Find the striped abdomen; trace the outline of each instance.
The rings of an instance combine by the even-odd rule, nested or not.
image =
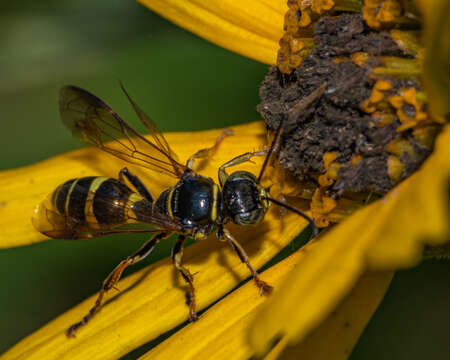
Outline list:
[[[104,177],[84,177],[67,181],[56,189],[51,196],[52,207],[71,222],[80,227],[86,226],[92,229],[106,229],[115,227],[129,222],[129,209],[128,202],[139,196],[123,183],[116,179]]]

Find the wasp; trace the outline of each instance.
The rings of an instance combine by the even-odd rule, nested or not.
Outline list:
[[[268,295],[273,288],[262,280],[251,264],[245,250],[225,226],[229,222],[244,226],[256,225],[262,221],[269,207],[269,203],[273,202],[306,218],[315,229],[313,221],[301,211],[270,197],[268,188],[263,187],[260,182],[272,154],[278,147],[282,131],[280,126],[269,149],[240,155],[224,164],[218,169],[218,185],[211,178],[199,175],[193,170],[195,159],[207,159],[217,148],[226,135],[232,135],[226,129],[212,147],[200,150],[191,156],[185,164],[181,164],[154,122],[136,105],[122,85],[123,91],[138,117],[149,132],[150,136],[144,137],[123,120],[111,107],[94,95],[76,86],[64,86],[60,92],[59,107],[62,121],[71,131],[74,136],[83,142],[97,147],[129,163],[173,176],[179,181],[155,198],[141,180],[126,167],[120,170],[117,179],[99,176],[83,177],[69,180],[59,186],[37,207],[32,221],[35,228],[49,237],[61,239],[83,239],[113,234],[144,232],[154,234],[135,253],[121,261],[103,282],[95,304],[81,321],[70,326],[66,331],[67,337],[73,337],[78,328],[86,324],[101,308],[104,295],[118,282],[125,268],[146,258],[160,241],[175,233],[179,235],[170,255],[174,265],[188,285],[189,321],[197,320],[193,276],[182,262],[184,243],[187,237],[202,241],[215,231],[217,238],[227,241],[250,271],[261,295]],[[238,171],[228,174],[227,168],[249,161],[252,156],[266,156],[258,177],[248,171]],[[142,228],[132,225],[152,225]]]

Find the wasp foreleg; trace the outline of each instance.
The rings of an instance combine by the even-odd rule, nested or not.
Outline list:
[[[81,321],[72,325],[67,329],[66,334],[69,337],[74,337],[76,330],[87,323],[100,309],[102,305],[102,301],[104,296],[107,291],[114,287],[119,280],[125,268],[142,260],[150,254],[155,246],[160,240],[168,235],[167,233],[160,233],[155,236],[144,243],[142,247],[137,252],[121,261],[104,281],[101,289],[94,306],[90,309],[88,314],[84,316]]]
[[[182,265],[183,247],[186,237],[180,234],[172,250],[171,256],[173,263],[176,268],[181,274],[184,280],[188,283],[189,289],[188,295],[189,295],[189,321],[195,321],[198,319],[195,308],[196,308],[195,297],[195,291],[193,283],[193,277],[189,270]]]
[[[227,175],[225,168],[233,166],[246,162],[251,161],[251,158],[255,156],[264,156],[268,153],[267,152],[266,150],[260,150],[260,151],[244,153],[236,157],[219,167],[218,176],[221,187],[223,187],[223,185],[226,181],[228,177],[228,173]]]
[[[267,283],[260,279],[259,275],[250,263],[249,258],[242,246],[239,243],[231,234],[227,229],[221,228],[218,233],[220,236],[224,236],[227,240],[233,249],[237,254],[242,262],[245,263],[251,272],[256,285],[259,289],[260,295],[269,295],[273,289],[273,287],[267,284]]]
[[[226,136],[230,136],[234,135],[233,131],[230,129],[226,129],[222,131],[222,132],[216,140],[215,144],[212,147],[208,148],[202,149],[198,151],[188,159],[186,165],[189,169],[193,170],[194,164],[196,159],[207,159],[213,156],[214,154],[217,150],[220,144],[224,139]]]

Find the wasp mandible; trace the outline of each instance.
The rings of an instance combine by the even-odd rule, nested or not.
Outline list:
[[[183,249],[186,238],[191,237],[196,240],[202,240],[215,231],[218,238],[227,241],[250,271],[261,295],[270,294],[272,287],[262,280],[252,266],[244,249],[225,226],[229,222],[244,226],[255,225],[262,221],[269,207],[269,203],[273,202],[307,219],[316,233],[313,220],[299,210],[270,197],[269,190],[261,185],[260,181],[272,155],[278,148],[282,132],[282,124],[278,129],[269,150],[245,153],[223,164],[218,170],[219,185],[215,183],[212,179],[195,173],[193,169],[195,160],[208,158],[218,147],[224,137],[231,134],[225,130],[212,147],[200,150],[190,157],[184,165],[177,161],[176,156],[155,124],[134,102],[122,86],[122,90],[139,118],[150,133],[150,138],[143,137],[121,118],[111,107],[94,95],[76,86],[64,86],[60,92],[59,106],[62,120],[76,138],[87,144],[93,145],[129,163],[168,174],[178,179],[177,183],[160,194],[156,199],[138,177],[125,167],[120,170],[118,179],[98,176],[85,177],[72,179],[59,186],[37,207],[32,221],[35,228],[49,237],[61,239],[83,239],[113,234],[144,232],[154,234],[135,253],[121,261],[104,281],[95,304],[81,321],[70,326],[66,332],[69,337],[73,336],[78,328],[86,324],[101,308],[104,295],[118,282],[125,268],[142,260],[150,254],[158,242],[175,232],[179,235],[170,255],[174,265],[188,285],[189,305],[189,320],[197,320],[193,276],[182,263]],[[238,171],[228,174],[227,168],[249,161],[253,156],[266,156],[258,177],[248,171]],[[144,229],[129,226],[136,223],[148,224],[153,227]]]

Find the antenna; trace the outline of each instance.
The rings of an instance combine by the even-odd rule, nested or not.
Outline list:
[[[282,132],[284,124],[284,120],[280,120],[280,123],[276,131],[274,139],[272,143],[265,159],[258,177],[256,182],[260,183],[261,180],[264,172],[266,168],[273,153],[279,149]]]
[[[293,212],[302,217],[308,221],[313,230],[313,237],[318,235],[319,231],[316,225],[311,217],[310,217],[300,210],[285,203],[275,199],[268,197],[263,197],[263,199],[268,200],[280,206],[285,208],[290,211]]]

